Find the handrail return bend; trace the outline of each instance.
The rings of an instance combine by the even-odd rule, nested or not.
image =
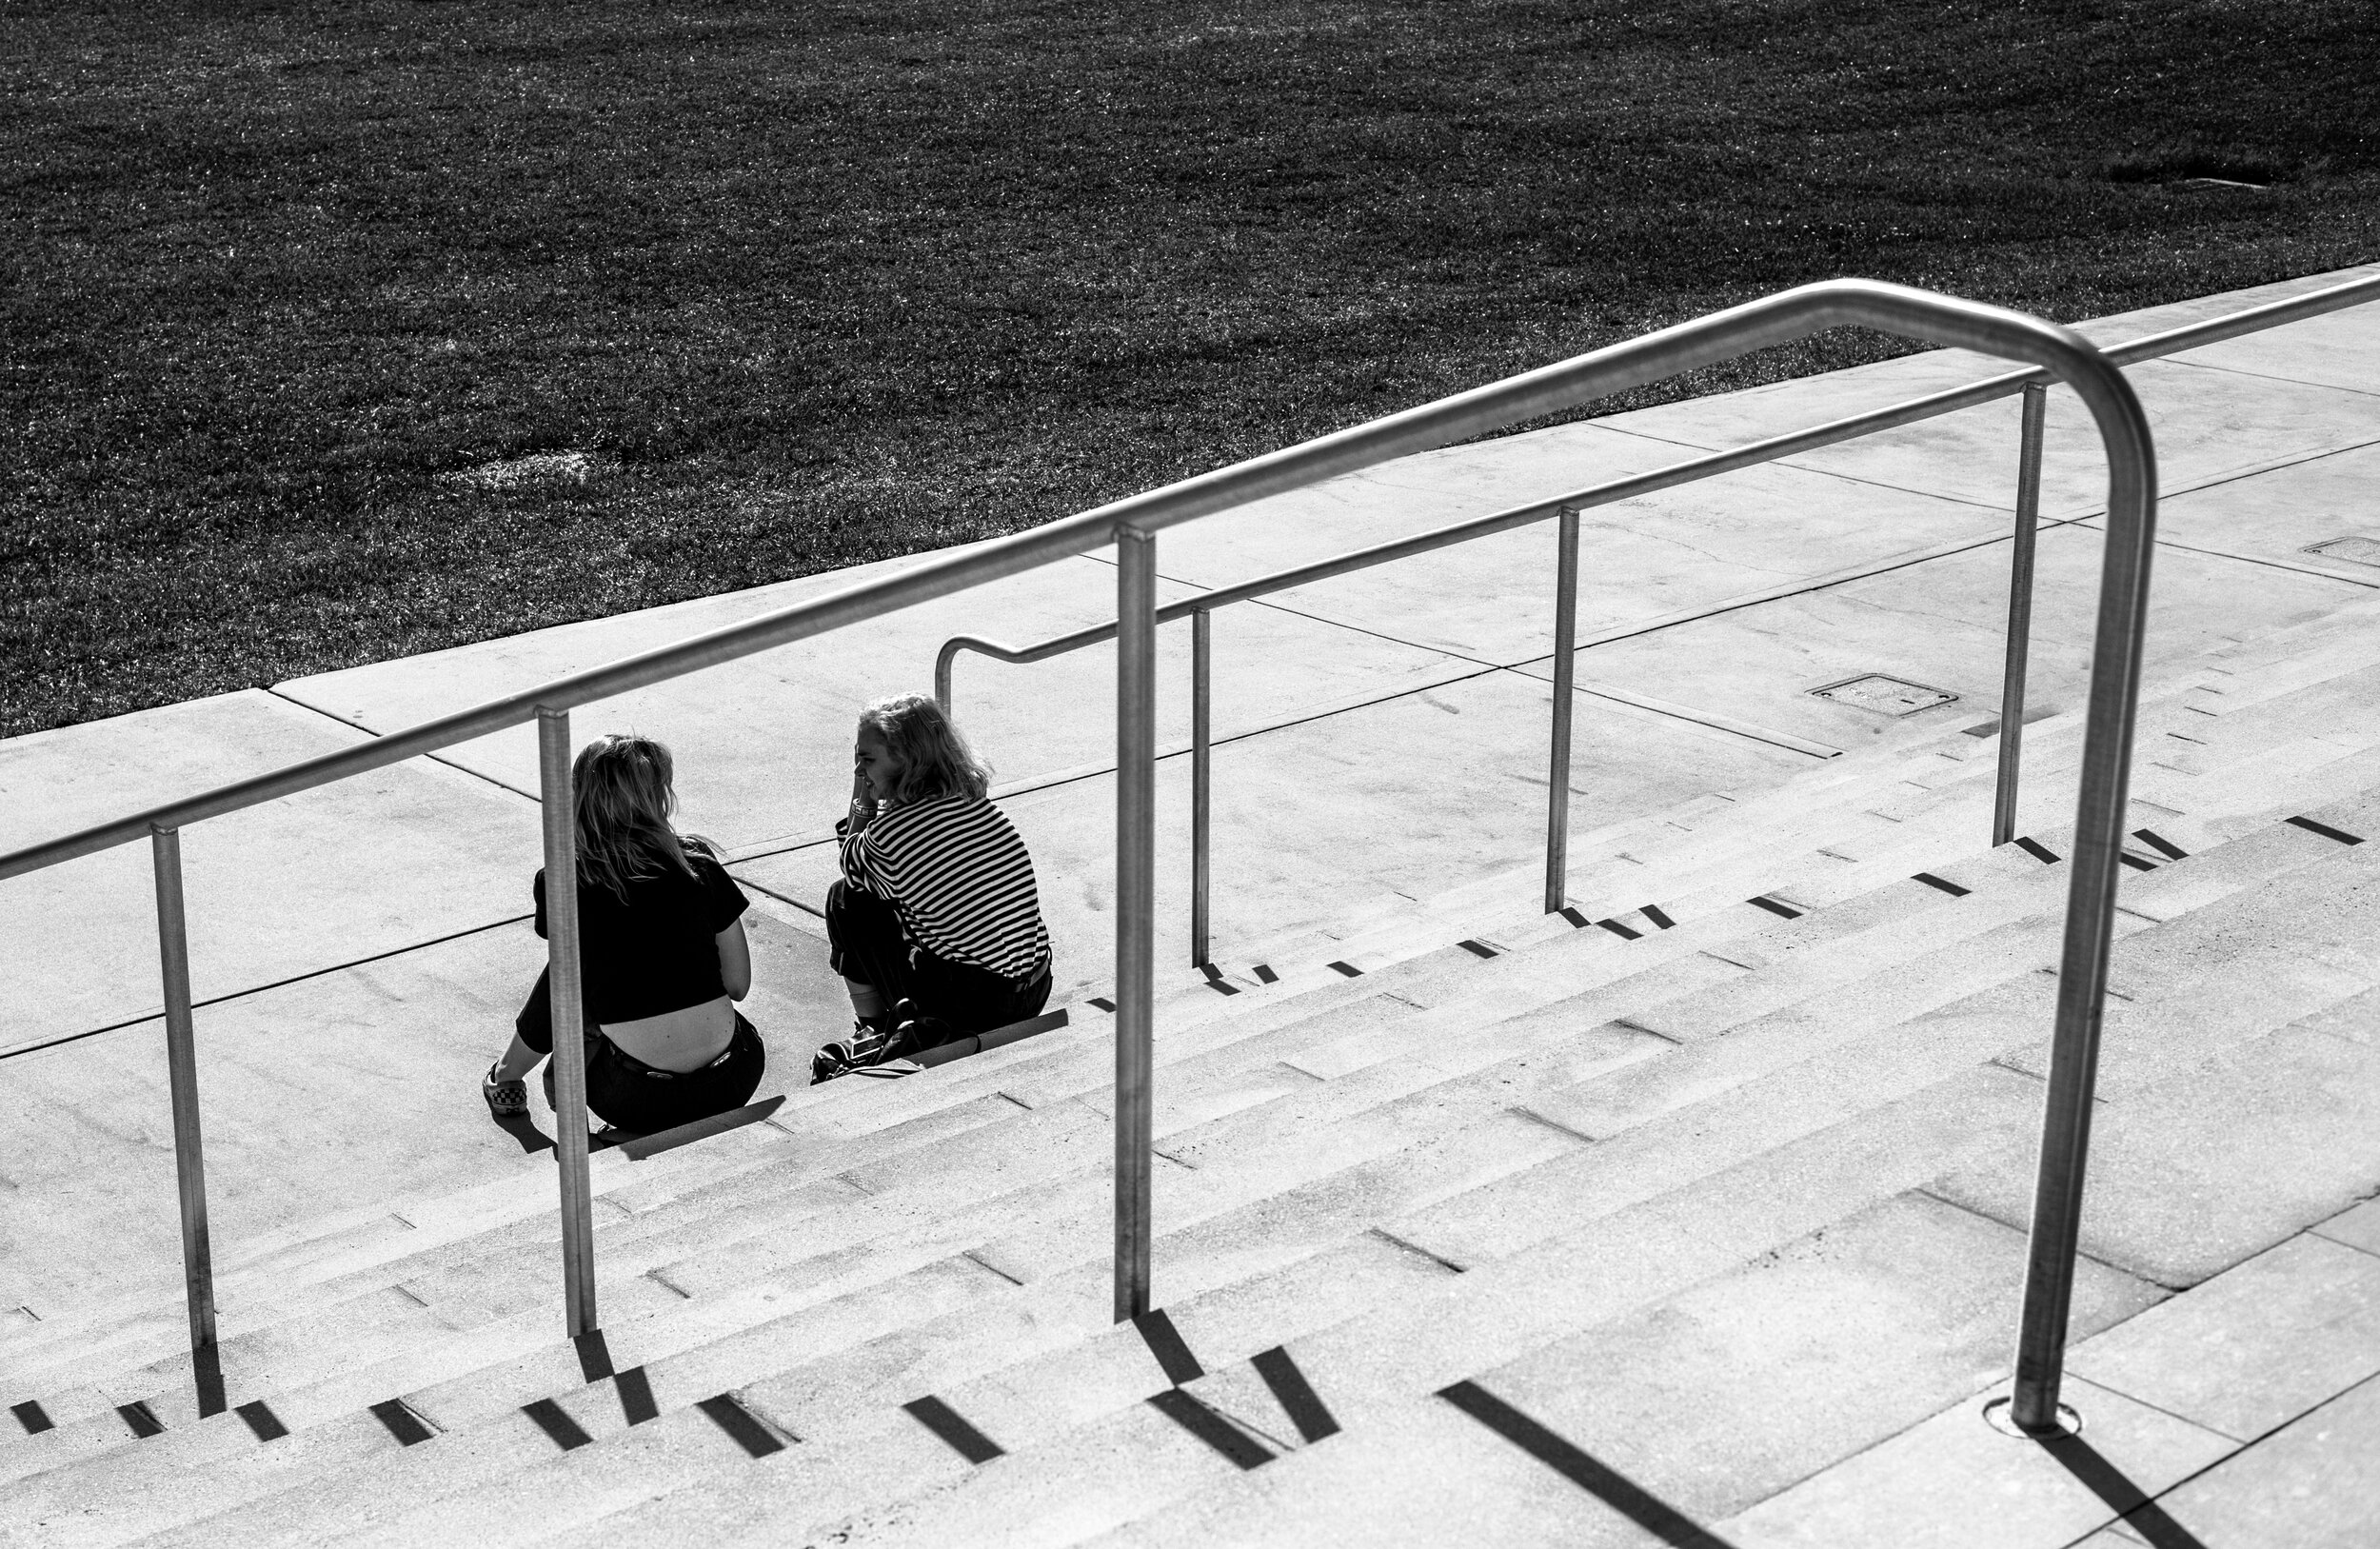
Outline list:
[[[2055,1432],[2098,1035],[2113,910],[2153,529],[2155,467],[2147,418],[2115,360],[2069,329],[2004,309],[1881,282],[1839,280],[1798,288],[1074,515],[379,738],[0,856],[0,880],[146,838],[153,849],[190,1338],[196,1369],[218,1371],[178,835],[180,827],[533,721],[538,726],[545,864],[549,876],[576,874],[568,716],[572,708],[1109,546],[1118,548],[1115,1315],[1120,1321],[1150,1309],[1155,737],[1156,534],[1172,526],[1523,422],[1835,327],[1858,326],[2024,362],[2040,368],[1942,396],[1883,427],[1999,395],[2048,375],[2070,384],[2092,411],[2111,469],[2107,537],[2044,1129],[2019,1335],[2013,1420],[2028,1432]],[[596,1329],[583,1053],[577,1039],[555,1040],[557,1149],[567,1331],[576,1336]],[[558,887],[549,901],[550,992],[558,1026],[583,1020],[575,888]],[[1548,512],[1502,513],[1512,526]]]

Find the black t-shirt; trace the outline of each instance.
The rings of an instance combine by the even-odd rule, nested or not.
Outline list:
[[[749,902],[718,862],[689,850],[694,876],[672,868],[627,883],[625,900],[606,886],[582,882],[578,890],[583,993],[587,1014],[603,1024],[629,1022],[707,1003],[724,994],[715,937],[744,913]],[[536,933],[546,935],[545,875],[541,868],[533,884]]]

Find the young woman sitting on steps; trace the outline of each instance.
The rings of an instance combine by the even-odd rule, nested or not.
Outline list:
[[[851,1068],[1028,1019],[1040,1013],[1051,991],[1051,953],[1031,861],[1015,828],[988,798],[988,773],[933,699],[908,694],[869,705],[857,725],[851,808],[840,823],[842,876],[828,890],[825,912],[834,969],[845,979],[857,1023],[852,1040],[821,1049],[813,1062],[814,1083]]]
[[[587,1107],[622,1130],[651,1133],[741,1106],[749,1101],[766,1067],[763,1040],[735,1005],[751,988],[750,956],[741,919],[748,903],[705,839],[678,833],[669,822],[676,805],[671,757],[660,743],[633,735],[602,737],[580,751],[573,765]],[[525,1112],[526,1072],[552,1050],[549,977],[542,972],[519,1017],[511,1045],[484,1079],[483,1095],[498,1117]],[[546,878],[541,869],[533,884],[537,935],[546,936]],[[553,1078],[550,1064],[545,1080],[550,1100]]]

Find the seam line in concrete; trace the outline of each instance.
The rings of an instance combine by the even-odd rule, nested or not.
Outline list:
[[[1958,540],[1928,549],[1913,551],[1878,565],[1852,567],[1742,595],[1707,607],[1616,626],[1578,641],[1574,648],[1581,651],[1812,592],[1832,588],[2013,540],[2011,533],[2001,533],[1969,540]],[[2036,525],[2037,534],[2081,523],[2096,512],[2083,516],[2041,519]],[[1506,665],[1510,670],[1553,659],[1551,652]]]
[[[2314,1236],[2325,1241],[2376,1258],[2380,1258],[2380,1250],[2330,1235],[2321,1228],[2329,1222],[2325,1222],[2307,1229],[2307,1235]]]
[[[2380,589],[2380,581],[2366,581],[2310,566],[2269,558],[2186,544],[2159,537],[2155,542],[2156,548],[2188,552],[2207,557],[2215,557],[2308,576],[2368,589]],[[2083,520],[2075,524],[2092,531],[2103,531],[2096,518]]]
[[[1797,455],[1781,458],[1774,458],[1747,468],[1733,469],[1731,473],[1750,472],[1756,467],[1781,467],[1825,478],[1839,479],[1845,482],[1975,508],[2013,514],[2013,505],[2003,506],[1994,503],[1864,477],[1835,469],[1815,467],[1800,461]],[[1613,427],[1603,427],[1658,444],[1709,453],[1726,451],[1734,448],[1682,440],[1641,430]],[[1857,445],[1866,437],[1854,437],[1849,441],[1831,444],[1837,447]],[[1984,405],[1972,405],[1969,408],[1988,407]],[[1888,430],[1870,434],[1890,434]],[[1909,428],[1904,426],[1892,427],[1895,429]],[[1730,476],[1723,473],[1713,478]],[[1921,425],[1926,421],[1912,422]]]
[[[1596,1144],[1595,1138],[1538,1113],[1526,1104],[1514,1104],[1506,1111],[1564,1137],[1589,1146]]]
[[[2242,1454],[2318,1414],[2331,1404],[2380,1379],[2380,1373],[2374,1373],[2340,1390],[2301,1413],[2252,1438],[2223,1457],[2212,1460],[2156,1493],[2146,1504],[2152,1505],[2173,1495],[2187,1485],[2228,1463]],[[2197,1421],[2188,1422],[2219,1436],[2225,1434]]]
[[[1462,1274],[1467,1272],[1461,1264],[1378,1226],[1369,1228],[1371,1234],[1398,1248],[1438,1264],[1453,1273]]]
[[[288,704],[325,717],[339,725],[362,731],[376,740],[386,735],[364,724],[287,694],[277,685],[268,685],[263,691]],[[420,755],[428,760],[542,805],[541,797],[463,765],[437,752]]]
[[[1210,739],[1213,748],[1483,678],[1503,669],[1488,664],[1476,671],[1375,697],[1365,697],[1327,706],[1281,722]],[[992,799],[999,803],[1115,774],[1112,763],[1064,769],[1043,779],[996,790]],[[815,848],[839,841],[830,833],[820,838],[735,856],[726,863],[731,867],[756,861]],[[1192,750],[1187,745],[1159,750],[1157,763],[1187,758]]]
[[[2065,1369],[2068,1375],[2140,1406],[2232,1442],[2235,1453],[2250,1444],[2251,1439],[2245,1439],[2211,1424],[2139,1396],[2080,1369],[2070,1360]],[[2153,1307],[2144,1309],[2101,1332],[2107,1332],[2151,1311]],[[2162,1306],[2167,1303],[2160,1301],[2153,1306]]]
[[[2030,1237],[2029,1228],[2007,1221],[1982,1208],[1951,1199],[1925,1185],[1917,1185],[1910,1191],[2015,1233],[2020,1237]],[[2172,1295],[2182,1294],[2188,1287],[2169,1285],[2151,1277],[2077,1248],[2075,1257],[2078,1261],[2087,1261],[2108,1270],[2156,1287]]]
[[[2343,386],[2337,384],[2311,382],[2219,363],[2188,359],[2186,353],[2181,355],[2157,357],[2165,363],[2201,370],[2217,371],[2259,380],[2278,382],[2318,390],[2336,391],[2370,397],[2380,396],[2369,389]],[[2234,343],[2238,340],[2215,340],[2215,345]]]
[[[221,1004],[376,962],[532,920],[532,914],[522,914],[285,978],[191,1002],[193,1010]],[[0,1062],[111,1032],[163,1020],[163,1009],[99,1027],[32,1043],[0,1049]]]
[[[747,878],[738,878],[739,882],[776,901],[786,904],[815,918],[823,919],[823,909],[812,905],[777,889]],[[816,842],[797,848],[815,847],[816,844],[834,842],[834,836],[829,836],[828,840]],[[747,857],[746,859],[756,859],[762,857]]]

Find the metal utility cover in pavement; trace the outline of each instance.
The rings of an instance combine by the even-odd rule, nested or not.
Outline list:
[[[2303,551],[2328,558],[2380,567],[2380,539],[2351,535],[2328,540],[2309,546]]]
[[[1898,718],[1957,701],[1959,695],[1879,674],[1869,674],[1811,690],[1813,697]]]

